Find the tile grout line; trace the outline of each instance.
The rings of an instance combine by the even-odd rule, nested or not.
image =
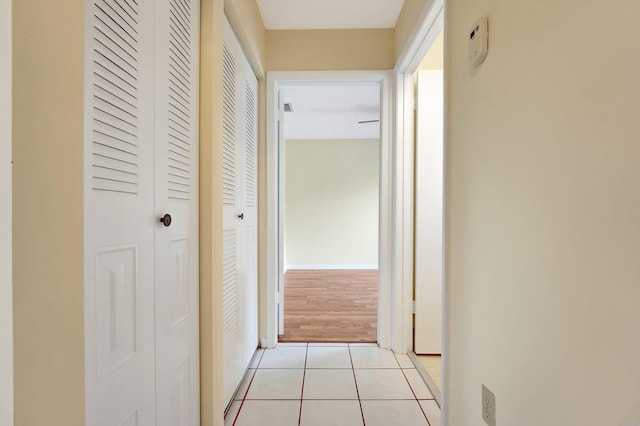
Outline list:
[[[306,374],[308,355],[309,351],[309,347],[308,342],[305,347],[305,357],[303,369],[303,376],[301,394],[300,399],[299,418],[298,422],[298,426],[302,425],[301,424],[302,407],[304,394],[304,389]]]
[[[266,350],[262,349],[255,369],[253,374],[241,401],[240,400],[240,405],[232,423],[232,426],[235,426],[236,423],[240,414],[240,412],[244,404],[250,388],[254,378],[257,372],[261,361],[263,356],[264,356],[265,351]]]
[[[248,410],[251,407],[244,407],[244,404],[247,400],[248,393],[259,370],[266,370],[260,366],[266,351],[262,350],[257,359],[253,373],[247,377],[248,381],[247,388],[242,396],[242,399],[237,401],[240,405],[232,423],[234,426],[238,424],[240,414],[242,409]],[[433,425],[426,413],[426,408],[422,406],[414,388],[399,360],[399,355],[392,351],[391,352],[398,366],[397,368],[382,368],[382,370],[394,370],[399,369],[410,389],[413,397],[411,398],[404,398],[401,400],[410,401],[415,401],[418,405],[420,410],[423,414],[427,426]],[[308,368],[309,364],[310,344],[305,344],[305,356],[303,364],[303,374],[301,386],[301,393],[299,398],[287,399],[290,401],[295,401],[300,403],[299,408],[298,426],[302,426],[302,411],[303,409],[307,370],[314,370],[313,368]],[[356,396],[360,409],[361,419],[363,426],[366,425],[363,406],[359,386],[357,381],[355,364],[353,358],[352,345],[348,344],[347,346],[354,383],[356,391]],[[332,399],[319,398],[321,400],[344,401],[344,398]],[[273,399],[265,398],[266,401],[280,401],[280,398]],[[333,368],[336,370],[346,370],[349,368]],[[385,398],[381,398],[380,401],[390,401]],[[314,369],[317,370],[322,370],[325,368],[319,367]],[[370,368],[370,370],[380,370],[380,368]],[[294,367],[289,370],[296,370]]]
[[[358,384],[357,379],[355,373],[355,369],[352,357],[350,344],[348,344],[347,347],[348,349],[352,372],[353,374],[356,391],[356,394],[358,402],[360,409],[363,426],[366,426],[362,404],[362,402],[360,398]]]
[[[441,390],[435,383],[420,361],[419,356],[412,352],[410,352],[406,355],[408,355],[415,368],[425,383],[437,405],[439,409],[441,408],[442,396]]]
[[[399,362],[395,352],[391,351],[397,363],[400,368],[400,370],[412,393],[419,408],[426,420],[428,426],[432,426],[425,411],[420,403],[415,391],[414,391],[413,387],[406,374]]]

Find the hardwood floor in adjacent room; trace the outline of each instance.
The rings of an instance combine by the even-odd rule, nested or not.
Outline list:
[[[288,270],[284,277],[284,334],[278,337],[280,342],[347,342],[351,343],[362,342],[377,342],[378,270]]]

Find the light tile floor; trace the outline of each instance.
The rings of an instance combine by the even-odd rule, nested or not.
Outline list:
[[[441,355],[417,355],[416,357],[425,370],[439,390],[441,390],[441,379],[442,375],[441,372],[442,368]]]
[[[225,426],[378,426],[424,426],[440,426],[440,410],[408,356],[382,349],[372,344],[281,344],[275,349],[259,350],[256,354],[234,400],[225,417]]]

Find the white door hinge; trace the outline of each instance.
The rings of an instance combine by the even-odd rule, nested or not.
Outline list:
[[[415,300],[413,301],[412,302],[412,313],[415,314],[417,313],[417,304]]]

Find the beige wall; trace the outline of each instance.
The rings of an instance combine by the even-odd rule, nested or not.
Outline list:
[[[15,369],[15,424],[19,426],[47,425],[52,426],[84,426],[83,231],[83,127],[84,0],[70,0],[54,2],[46,0],[13,1],[13,173],[13,241]]]
[[[263,79],[265,71],[266,41],[266,32],[259,9],[255,0],[224,0],[224,10],[241,43],[258,79]]]
[[[12,273],[11,234],[12,230],[11,191],[11,81],[11,0],[0,0],[0,205],[4,206],[0,210],[0,425],[7,426],[13,426],[13,321],[12,298]]]
[[[222,98],[223,87],[222,74],[223,67],[222,63],[224,16],[224,0],[202,0],[201,5],[200,109],[200,286],[200,316],[201,426],[222,426],[224,406],[223,373],[222,286],[222,206],[220,201],[222,197],[222,107],[218,100]]]
[[[394,65],[396,60],[400,57],[409,42],[418,23],[423,14],[425,7],[429,7],[433,4],[434,0],[404,0],[403,6],[398,18],[395,29],[394,60]]]
[[[286,140],[285,163],[285,266],[294,267],[309,265],[326,266],[330,265],[353,266],[361,265],[378,266],[379,163],[380,141],[367,139],[352,140]]]
[[[333,70],[381,70],[392,69],[395,63],[394,50],[394,31],[385,29],[371,30],[267,30],[267,57],[266,62],[268,71]]]
[[[640,425],[640,340],[638,336],[640,288],[640,153],[639,134],[640,64],[635,30],[640,10],[638,1],[616,0],[606,3],[585,0],[497,2],[490,0],[459,0],[447,4],[445,48],[447,73],[446,142],[447,149],[446,284],[447,355],[445,396],[447,425],[483,424],[480,416],[481,384],[487,385],[496,395],[498,425]],[[480,16],[489,16],[489,55],[480,70],[470,71],[467,60],[467,29]]]

